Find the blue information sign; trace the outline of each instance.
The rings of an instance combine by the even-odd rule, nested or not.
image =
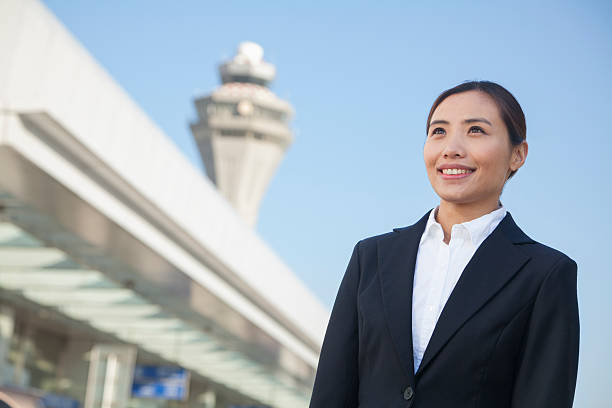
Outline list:
[[[165,366],[152,366],[136,365],[134,369],[134,377],[132,389],[132,397],[139,398],[148,398],[172,400],[184,400],[188,398],[189,372],[183,368],[179,367]]]
[[[81,404],[77,400],[70,398],[53,394],[44,394],[42,397],[43,404],[45,408],[79,408]]]
[[[231,405],[230,408],[271,408],[268,406],[250,405],[247,406],[239,405]]]

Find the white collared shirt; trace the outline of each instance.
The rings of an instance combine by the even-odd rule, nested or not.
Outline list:
[[[443,242],[444,234],[441,226],[435,219],[437,208],[431,211],[424,231],[420,240],[415,267],[413,290],[412,315],[412,326],[414,369],[415,373],[421,362],[426,348],[442,310],[462,272],[480,245],[498,225],[507,213],[503,204],[500,208],[473,220],[452,226],[449,244]]]

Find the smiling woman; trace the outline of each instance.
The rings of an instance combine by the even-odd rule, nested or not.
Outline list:
[[[504,185],[524,163],[528,152],[524,114],[514,96],[500,85],[486,81],[474,81],[461,84],[444,92],[436,99],[429,113],[423,156],[429,180],[440,199],[439,205],[425,214],[413,225],[361,240],[355,246],[335,301],[322,348],[310,407],[315,408],[348,407],[377,408],[394,407],[553,408],[572,407],[578,364],[579,325],[576,284],[577,264],[567,256],[528,237],[517,225],[500,200]]]
[[[445,242],[449,243],[451,226],[449,216],[453,221],[464,222],[497,209],[504,184],[523,164],[527,156],[528,149],[524,114],[516,99],[504,88],[494,83],[482,81],[464,83],[441,94],[434,103],[430,111],[427,124],[427,137],[424,148],[424,157],[428,176],[431,184],[441,201],[438,217],[445,233]]]

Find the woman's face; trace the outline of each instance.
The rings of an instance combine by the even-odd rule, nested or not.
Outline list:
[[[511,171],[517,170],[524,162],[527,152],[526,141],[518,146],[512,146],[507,129],[493,99],[485,93],[478,91],[468,91],[449,96],[437,107],[432,116],[424,149],[424,159],[430,183],[441,200],[458,204],[482,204],[497,203],[504,184]]]

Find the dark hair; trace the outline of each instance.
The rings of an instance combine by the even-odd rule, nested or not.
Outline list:
[[[524,113],[520,105],[516,99],[507,89],[496,83],[489,81],[466,81],[441,93],[434,102],[429,112],[426,127],[426,132],[428,135],[430,122],[435,109],[449,96],[456,94],[474,90],[483,92],[490,96],[495,102],[508,131],[510,141],[512,145],[518,145],[526,140],[526,122]],[[508,178],[512,177],[516,171],[512,171]]]

